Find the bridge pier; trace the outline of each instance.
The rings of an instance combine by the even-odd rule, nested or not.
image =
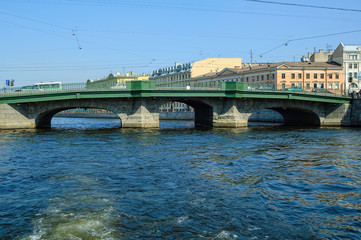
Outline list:
[[[122,122],[122,127],[127,128],[158,128],[159,126],[159,107],[155,102],[150,99],[144,99],[138,98],[140,99],[134,99],[133,104],[132,111],[127,116],[123,114],[118,114]]]
[[[320,120],[320,125],[323,126],[352,126],[352,119],[354,119],[355,113],[356,112],[352,110],[353,108],[354,107],[350,104],[344,104],[340,105],[334,104],[336,105],[331,105],[327,107],[325,107],[323,114],[319,114],[321,115]]]
[[[26,108],[19,104],[0,104],[0,129],[33,129],[36,127],[35,118],[28,118],[27,116],[30,110],[30,109]]]
[[[250,117],[251,113],[244,112],[240,112],[237,106],[238,101],[234,99],[224,99],[223,101],[219,102],[214,106],[213,119],[213,127],[226,128],[230,128],[247,127],[248,123],[248,118]]]

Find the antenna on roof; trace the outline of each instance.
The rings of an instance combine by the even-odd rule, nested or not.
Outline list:
[[[250,56],[251,62],[250,61],[251,65],[253,62],[253,53],[251,48],[250,52]]]

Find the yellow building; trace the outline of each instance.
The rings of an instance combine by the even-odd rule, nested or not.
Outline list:
[[[129,72],[125,74],[122,74],[118,72],[114,75],[110,73],[108,76],[101,79],[93,80],[88,80],[86,84],[87,88],[107,89],[114,88],[124,88],[126,87],[126,83],[127,81],[138,80],[149,80],[149,75],[144,74],[140,75],[136,75],[132,72]]]
[[[216,73],[227,67],[232,68],[237,66],[241,66],[242,62],[242,58],[206,58],[206,59],[189,63],[176,63],[172,66],[166,67],[156,70],[154,70],[148,80],[156,80],[156,87],[184,87],[189,86],[193,78],[200,76],[207,73],[212,72]]]
[[[282,63],[256,64],[241,68],[226,68],[216,74],[212,73],[205,74],[197,78],[193,79],[191,86],[198,87],[208,87],[212,86],[219,87],[221,82],[228,81],[232,81],[247,82],[251,88],[282,90],[296,87],[308,91],[328,91],[339,94],[344,93],[344,86],[343,67],[340,65],[335,63],[315,62],[280,62]]]

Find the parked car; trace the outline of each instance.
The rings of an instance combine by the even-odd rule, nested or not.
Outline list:
[[[333,93],[329,91],[329,90],[321,88],[315,88],[311,90],[313,91],[311,92],[322,93]]]
[[[256,89],[263,90],[273,90],[275,89],[271,86],[264,86],[262,85],[260,86]]]
[[[302,92],[307,92],[301,88],[297,87],[291,87],[287,89],[287,91]]]

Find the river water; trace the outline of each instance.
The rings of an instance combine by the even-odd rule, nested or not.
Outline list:
[[[162,121],[160,129],[121,129],[117,120],[53,118],[51,130],[13,130],[0,132],[0,239],[44,240],[77,239],[281,239],[361,239],[361,165],[360,128],[322,128],[270,126],[254,126],[236,129],[196,129],[191,122]]]

